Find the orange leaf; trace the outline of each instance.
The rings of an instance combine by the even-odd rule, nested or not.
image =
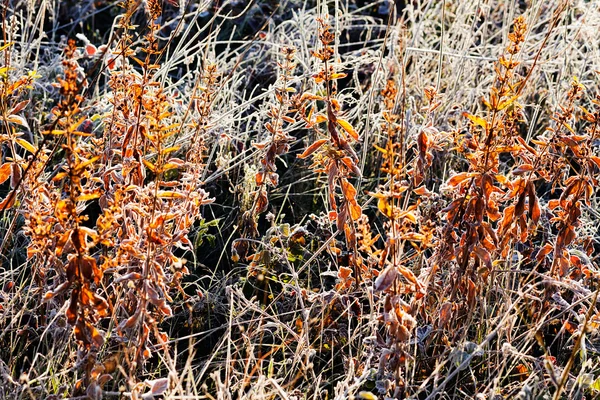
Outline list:
[[[417,278],[411,270],[407,268],[402,266],[398,266],[397,268],[398,270],[404,277],[406,279],[410,282],[418,286],[420,286],[419,282],[418,282]]]
[[[15,202],[16,196],[12,194],[14,192],[11,192],[7,197],[0,202],[0,210],[5,210],[10,208],[13,206]]]
[[[76,201],[85,201],[95,199],[100,197],[102,193],[98,192],[90,192],[92,193],[81,194],[81,195],[77,197]]]
[[[340,279],[344,280],[348,279],[351,275],[352,273],[352,269],[347,267],[341,266],[337,274]]]
[[[521,175],[525,173],[533,170],[533,165],[529,164],[523,164],[513,170],[512,173],[514,175]]]
[[[362,213],[362,209],[355,200],[354,202],[350,202],[350,206],[349,211],[350,209],[350,215],[352,219],[352,220],[356,221],[357,220],[361,217]]]
[[[447,184],[448,186],[452,187],[456,186],[467,179],[473,176],[473,173],[466,172],[462,172],[455,175],[451,178],[450,179]]]
[[[1,166],[0,167],[0,184],[5,182],[10,177],[11,171],[11,163],[6,163]]]
[[[318,114],[316,117],[315,123],[318,124],[327,121],[327,117],[326,117],[322,114]]]
[[[327,139],[320,139],[315,142],[308,147],[301,155],[297,156],[299,158],[304,159],[302,158],[307,158],[309,156],[317,150],[324,144],[329,140]]]
[[[343,192],[345,198],[350,202],[354,200],[357,193],[357,192],[353,185],[344,178],[342,178],[341,183],[342,192]]]

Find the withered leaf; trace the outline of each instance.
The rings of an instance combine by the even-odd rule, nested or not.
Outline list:
[[[439,315],[438,325],[442,328],[446,326],[449,322],[452,316],[452,311],[453,305],[449,302],[444,302],[440,308]]]
[[[71,296],[69,307],[67,308],[66,313],[67,321],[72,325],[76,322],[77,318],[78,305],[79,295],[79,289],[73,289]]]
[[[375,291],[384,291],[391,287],[397,277],[398,273],[392,264],[385,269],[381,272],[375,281],[374,286]]]
[[[493,269],[492,268],[492,263],[490,253],[484,248],[480,246],[478,246],[474,248],[474,252],[489,270]]]
[[[455,175],[451,178],[449,180],[447,183],[448,186],[453,187],[458,185],[462,182],[473,176],[473,173],[466,172],[462,172]]]
[[[0,184],[1,184],[8,180],[11,174],[11,164],[13,163],[5,163],[0,166]]]
[[[267,208],[269,203],[268,200],[267,196],[266,191],[262,190],[260,190],[257,197],[256,203],[255,212],[257,215],[263,213]]]
[[[533,182],[529,182],[529,216],[535,225],[537,224],[541,216],[541,211],[537,195],[536,196],[535,188]]]
[[[341,280],[345,280],[349,278],[350,277],[352,273],[352,269],[347,267],[341,266],[339,270],[337,275]]]
[[[161,379],[153,380],[147,380],[146,383],[151,387],[150,394],[153,396],[158,396],[164,394],[168,387],[169,382],[168,378],[159,378]]]
[[[301,155],[297,156],[299,158],[304,159],[302,158],[307,158],[309,156],[317,150],[329,140],[327,139],[321,139],[316,141],[307,148]]]

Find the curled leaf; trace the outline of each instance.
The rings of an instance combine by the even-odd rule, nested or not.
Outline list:
[[[379,275],[375,281],[374,288],[377,291],[384,291],[391,287],[393,283],[398,275],[396,268],[392,264],[379,274]]]

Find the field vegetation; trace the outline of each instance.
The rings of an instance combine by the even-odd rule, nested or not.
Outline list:
[[[1,0],[0,55],[0,399],[8,399],[538,399],[600,399],[600,210],[597,191],[600,175],[600,2],[580,0],[467,1],[237,0]]]

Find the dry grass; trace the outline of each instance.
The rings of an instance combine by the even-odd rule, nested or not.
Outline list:
[[[0,338],[0,398],[33,399],[205,399],[263,398],[302,399],[392,398],[421,399],[579,399],[600,397],[599,217],[596,191],[600,169],[600,38],[600,8],[592,1],[481,2],[415,1],[403,6],[385,0],[285,1],[21,1],[4,0],[1,5],[3,34],[0,44],[1,201]]]

